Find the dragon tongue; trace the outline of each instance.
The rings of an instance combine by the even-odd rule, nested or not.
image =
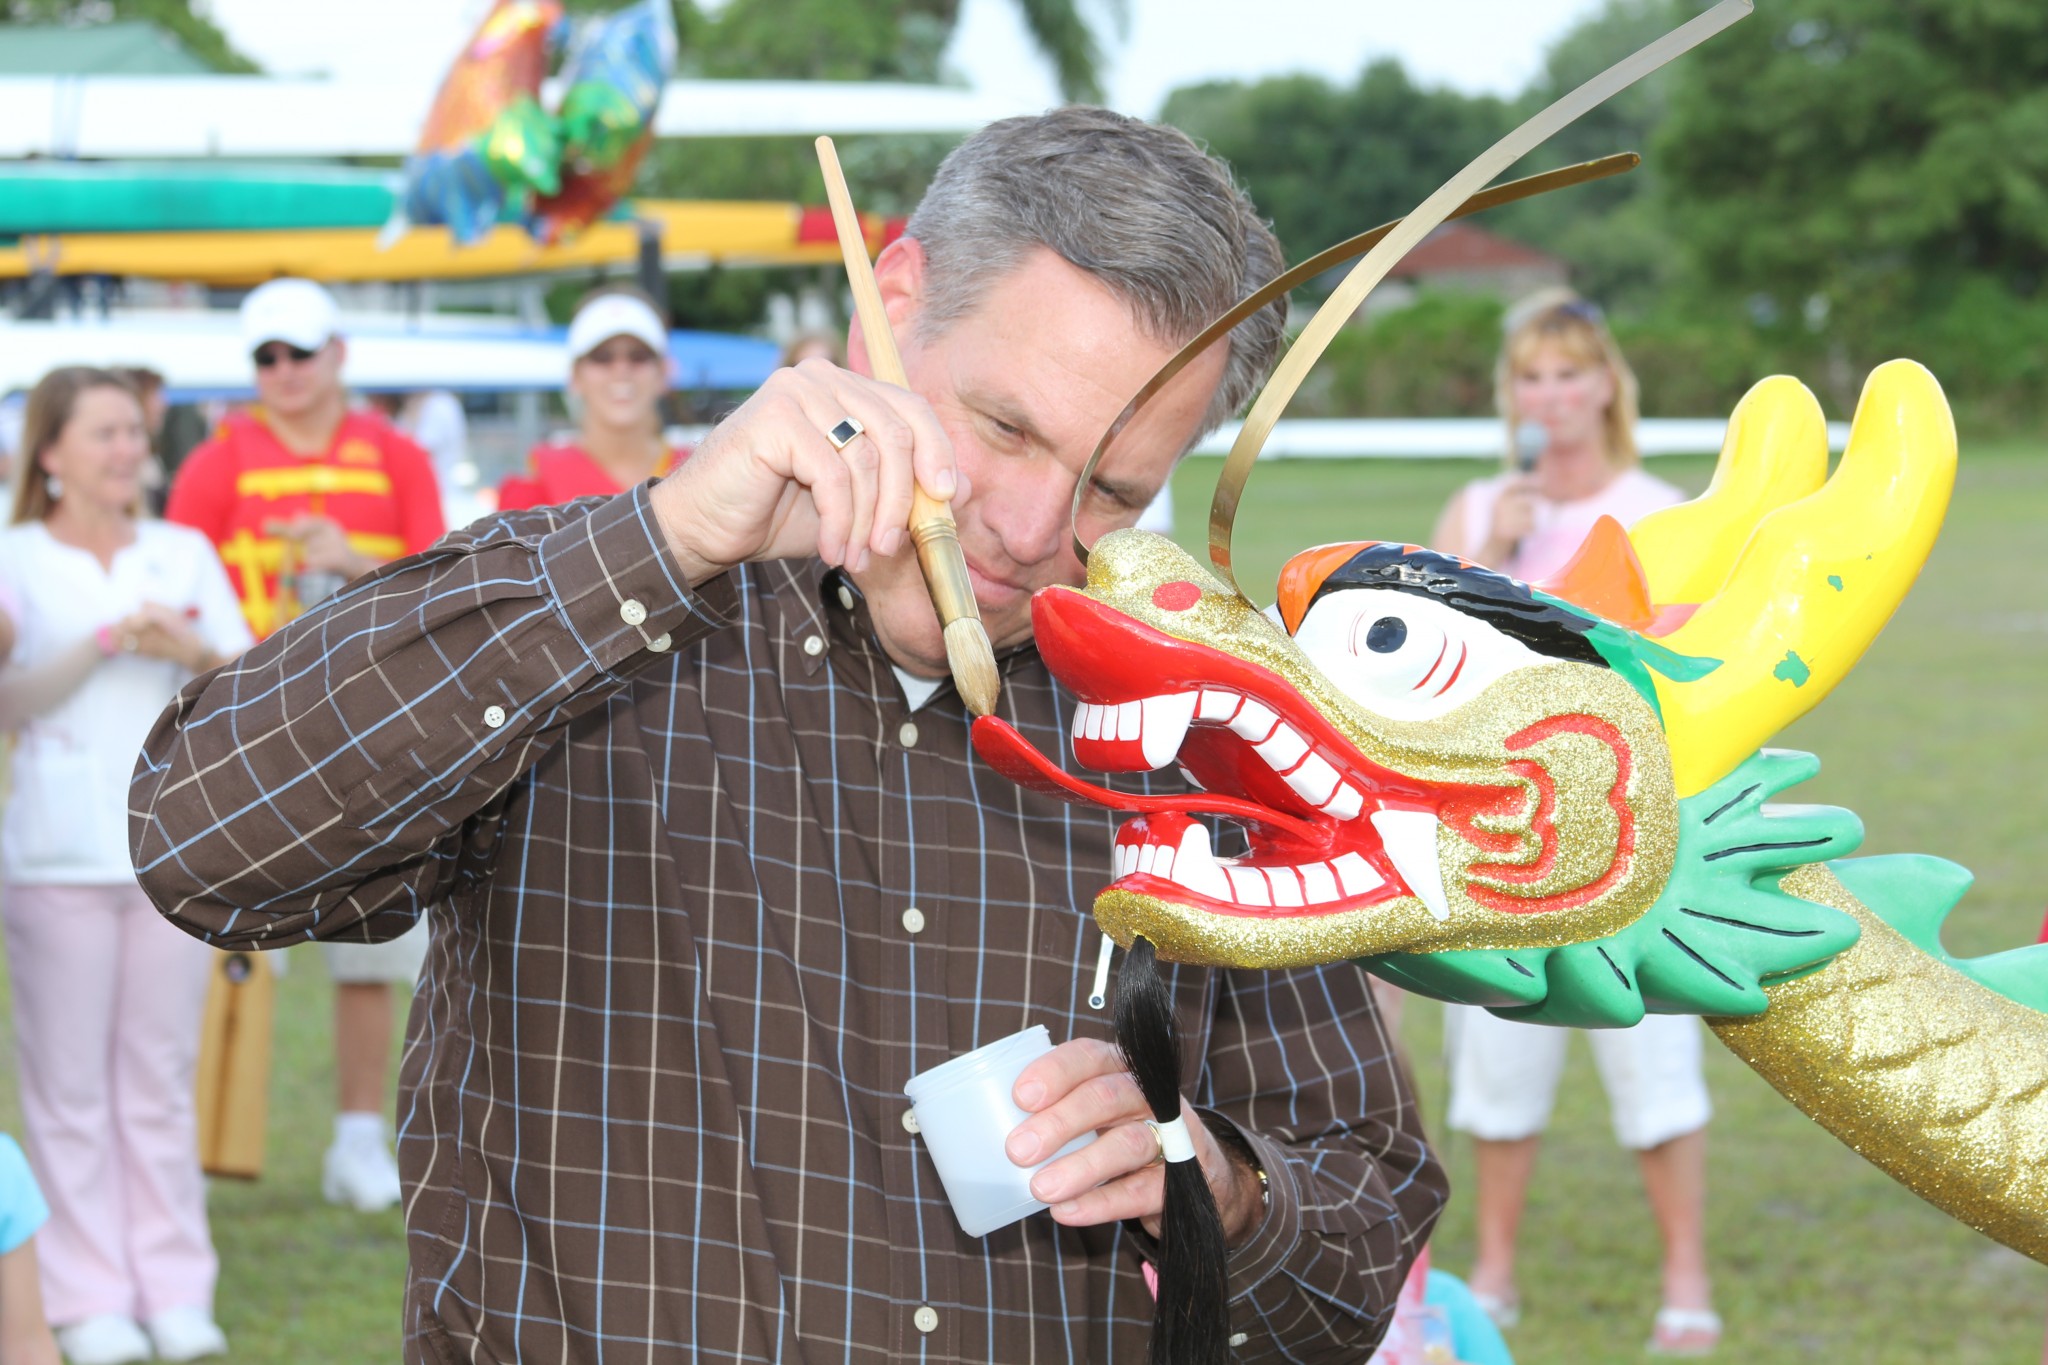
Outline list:
[[[1218,814],[1310,843],[1321,843],[1320,831],[1311,823],[1242,798],[1205,792],[1152,796],[1116,792],[1069,774],[1031,744],[1016,728],[998,716],[976,717],[970,734],[977,753],[1000,774],[1021,787],[1073,803],[1138,813],[1199,812]]]

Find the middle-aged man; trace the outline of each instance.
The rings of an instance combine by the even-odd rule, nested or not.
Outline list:
[[[351,409],[343,377],[347,349],[334,299],[317,282],[288,278],[263,283],[243,301],[239,322],[259,401],[251,411],[232,414],[181,465],[170,491],[165,517],[206,533],[223,559],[252,631],[261,639],[359,574],[432,544],[446,531],[438,486],[426,452],[376,413]],[[401,1195],[399,1176],[386,1140],[394,982],[413,983],[426,952],[423,934],[376,944],[331,943],[324,952],[333,981],[337,1108],[334,1137],[323,1159],[322,1184],[326,1199],[368,1212],[396,1205]]]
[[[1143,1268],[1163,1189],[1144,1105],[1087,999],[1099,940],[1086,909],[1110,866],[1112,820],[1021,792],[975,763],[935,617],[904,539],[912,479],[954,500],[961,537],[1003,672],[1002,713],[1048,753],[1063,748],[1063,697],[1030,647],[1029,594],[1079,575],[1066,542],[1070,496],[1095,440],[1176,344],[1280,266],[1277,245],[1223,169],[1177,133],[1092,109],[993,124],[954,152],[877,273],[913,392],[873,382],[857,326],[846,371],[819,360],[777,373],[673,475],[613,497],[490,519],[379,575],[183,694],[150,737],[133,788],[136,866],[157,904],[193,932],[240,946],[394,934],[431,907],[434,946],[409,1033],[400,1149],[410,1243],[407,1360],[1140,1361],[1152,1311]],[[1187,1113],[1229,1237],[1233,1325],[1241,1358],[1352,1362],[1368,1355],[1445,1194],[1361,972],[1349,967],[1282,973],[1173,972],[1184,1047],[1200,1067]],[[977,1240],[960,1232],[907,1114],[907,1077],[1035,1022],[1068,1040],[1020,1077],[1012,1158],[1027,1165],[1080,1134],[1100,1136],[1035,1178],[1052,1210]],[[1243,402],[1278,350],[1281,317],[1272,312],[1176,380],[1122,435],[1082,506],[1085,536],[1132,522],[1197,436]],[[848,415],[866,428],[841,450],[826,436]]]

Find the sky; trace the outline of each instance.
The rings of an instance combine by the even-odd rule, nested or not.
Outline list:
[[[1251,0],[1128,0],[1131,23],[1123,40],[1098,22],[1109,54],[1109,102],[1128,113],[1153,117],[1171,88],[1200,81],[1307,71],[1347,82],[1370,59],[1397,56],[1420,80],[1473,93],[1513,94],[1537,71],[1544,49],[1578,19],[1600,8],[1597,0]],[[344,78],[433,84],[491,0],[211,0],[206,8],[235,45],[274,74],[325,72]],[[947,64],[985,92],[1030,107],[1058,102],[1050,72],[1029,46],[1012,0],[967,0]]]

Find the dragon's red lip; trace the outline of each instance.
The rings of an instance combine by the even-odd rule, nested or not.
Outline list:
[[[1116,838],[1114,886],[1225,915],[1319,915],[1356,910],[1414,894],[1441,918],[1448,914],[1436,852],[1438,816],[1447,803],[1461,804],[1453,791],[1374,765],[1277,673],[1210,647],[1166,635],[1074,590],[1043,590],[1034,599],[1034,627],[1041,652],[1055,675],[1081,699],[1072,732],[1075,758],[1101,771],[1150,771],[1174,762],[1204,790],[1181,796],[1142,797],[1116,793],[1065,773],[1002,720],[984,717],[975,723],[974,742],[984,759],[1018,784],[1073,801],[1140,813]],[[1253,847],[1248,855],[1219,861],[1194,813],[1220,814],[1244,824]]]

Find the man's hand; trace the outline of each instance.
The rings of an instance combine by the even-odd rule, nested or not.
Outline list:
[[[1151,1235],[1159,1234],[1165,1184],[1158,1140],[1146,1122],[1152,1115],[1118,1051],[1111,1043],[1077,1038],[1059,1046],[1024,1069],[1012,1092],[1018,1105],[1032,1115],[1008,1138],[1007,1153],[1015,1164],[1029,1167],[1084,1133],[1098,1135],[1087,1146],[1037,1172],[1031,1188],[1061,1224],[1081,1226],[1138,1218]],[[1221,1212],[1227,1244],[1236,1248],[1258,1227],[1265,1207],[1257,1174],[1224,1151],[1186,1100],[1181,1108],[1201,1165]]]
[[[775,372],[745,404],[719,426],[653,494],[655,512],[691,583],[699,583],[741,562],[817,555],[828,563],[863,570],[871,555],[890,556],[904,548],[914,480],[938,498],[954,495],[956,475],[951,444],[929,406],[917,395],[815,359]],[[865,428],[842,449],[836,449],[826,434],[847,416]]]
[[[334,573],[351,580],[377,567],[378,561],[356,551],[349,545],[344,528],[332,518],[311,515],[265,522],[266,533],[291,540],[295,543],[300,564],[306,571]]]

